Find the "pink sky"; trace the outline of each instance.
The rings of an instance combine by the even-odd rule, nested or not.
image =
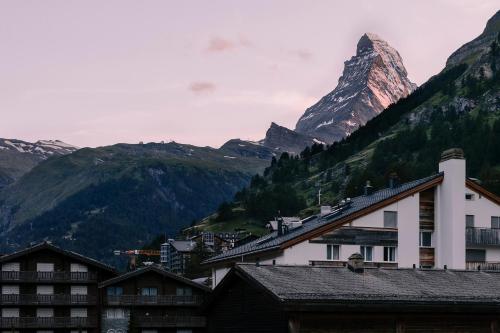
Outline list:
[[[305,109],[334,88],[341,73],[344,61],[354,54],[357,41],[364,32],[377,33],[400,52],[412,80],[420,84],[442,69],[448,56],[461,45],[479,35],[486,22],[499,8],[497,0],[341,1],[231,1],[213,1],[43,0],[1,0],[0,5],[0,137],[34,141],[40,139],[58,139],[80,146],[97,146],[123,142],[171,141],[217,147],[232,138],[261,140],[272,120],[291,129]]]

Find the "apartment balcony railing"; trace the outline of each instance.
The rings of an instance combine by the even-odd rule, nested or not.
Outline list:
[[[500,245],[500,229],[482,228],[466,228],[466,245]]]
[[[92,295],[80,295],[58,294],[51,295],[31,294],[2,294],[0,297],[0,304],[3,305],[79,305],[96,304],[97,300],[96,296]]]
[[[500,271],[500,262],[487,262],[473,261],[469,261],[467,262],[466,263],[466,269],[469,270],[485,270]]]
[[[155,316],[145,316],[143,317],[137,317],[132,319],[134,325],[138,327],[145,328],[152,328],[175,327],[206,327],[206,318],[201,316],[167,316],[163,317]]]
[[[137,295],[121,295],[119,296],[107,296],[105,300],[107,305],[174,305],[200,305],[203,301],[203,297],[196,295],[188,296],[166,295],[149,296]]]
[[[58,272],[46,272],[24,271],[2,271],[0,275],[0,282],[90,282],[97,281],[97,276],[95,273],[87,272],[68,272],[64,271]]]
[[[94,318],[82,318],[60,317],[16,317],[8,318],[4,317],[0,319],[0,328],[8,329],[13,328],[36,328],[34,329],[43,328],[73,328],[96,327],[97,320]]]

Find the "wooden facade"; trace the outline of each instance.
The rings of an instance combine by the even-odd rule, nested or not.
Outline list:
[[[64,251],[49,244],[42,244],[1,258],[0,263],[2,267],[0,279],[1,294],[0,311],[2,316],[0,320],[0,327],[2,331],[28,332],[35,332],[39,330],[54,332],[99,332],[100,309],[98,299],[98,283],[118,275],[111,268],[88,258]]]
[[[435,229],[435,188],[431,188],[424,191],[420,192],[419,201],[419,228],[421,232],[433,232]],[[432,247],[423,247],[421,246],[419,250],[420,252],[420,267],[426,267],[430,268],[434,267],[435,263],[435,249]]]
[[[200,312],[200,307],[210,290],[205,287],[155,267],[151,266],[131,272],[117,278],[106,281],[100,285],[100,297],[102,304],[103,314],[101,332],[106,333],[121,329],[123,333],[130,332],[140,332],[144,330],[160,333],[175,332],[181,329],[185,332],[205,332],[206,318]]]

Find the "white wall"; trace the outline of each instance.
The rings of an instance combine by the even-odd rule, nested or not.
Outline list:
[[[466,215],[475,215],[475,227],[482,228],[491,228],[491,216],[500,216],[500,206],[495,203],[491,201],[487,198],[472,190],[466,187],[465,193],[469,193],[474,194],[474,200],[465,200],[465,195],[464,193],[465,211]]]

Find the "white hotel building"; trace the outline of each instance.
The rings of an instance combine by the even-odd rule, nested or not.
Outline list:
[[[382,267],[467,269],[500,270],[500,198],[486,190],[473,180],[466,178],[466,163],[461,149],[450,149],[442,154],[438,174],[404,184],[391,183],[391,187],[373,192],[367,185],[364,195],[348,200],[339,206],[322,210],[322,214],[307,218],[292,227],[278,223],[278,230],[246,244],[209,259],[204,263],[212,267],[214,286],[218,284],[234,263],[247,262],[286,265],[345,265],[349,256],[359,251],[365,257],[365,264]]]

